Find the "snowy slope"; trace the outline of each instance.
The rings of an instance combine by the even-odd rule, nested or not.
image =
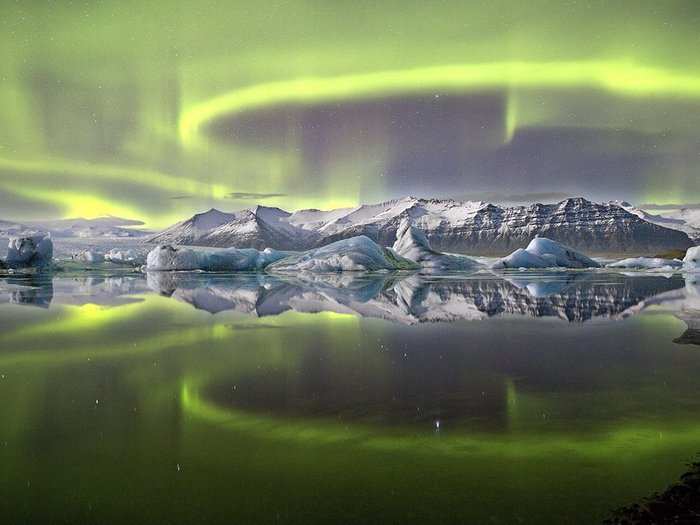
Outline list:
[[[258,207],[231,214],[231,218],[211,230],[194,236],[187,229],[187,220],[154,237],[151,241],[224,247],[251,247],[259,249],[266,247],[289,250],[304,250],[325,245],[335,241],[363,235],[383,246],[391,246],[396,240],[396,233],[403,219],[408,219],[423,232],[433,249],[438,251],[479,255],[502,255],[525,246],[538,235],[589,253],[628,253],[638,255],[654,254],[667,249],[685,249],[693,244],[685,233],[650,222],[612,203],[597,204],[582,198],[568,199],[556,204],[506,207],[480,202],[408,197],[376,204],[328,211],[303,210],[290,213],[276,208]]]
[[[205,212],[195,215],[189,219],[176,224],[148,239],[149,242],[161,244],[196,244],[200,237],[211,231],[212,229],[236,219],[236,215],[222,212],[213,208]]]
[[[653,213],[633,205],[625,201],[611,201],[623,208],[627,211],[647,221],[667,228],[685,232],[692,239],[696,242],[700,242],[700,209],[679,208],[675,209],[662,210],[658,213]]]

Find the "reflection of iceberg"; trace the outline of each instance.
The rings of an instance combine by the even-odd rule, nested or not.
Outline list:
[[[55,293],[54,303],[61,304],[81,305],[88,303],[109,306],[131,303],[140,300],[129,296],[145,293],[149,290],[142,275],[137,274],[129,275],[106,276],[102,275],[55,278],[53,282]]]
[[[679,344],[687,344],[700,345],[700,318],[695,319],[684,319],[684,321],[688,327],[684,333],[673,341],[676,343]]]
[[[688,328],[681,336],[673,341],[682,344],[700,344],[700,276],[693,273],[684,275],[685,286],[656,295],[638,303],[629,309],[625,314],[634,314],[651,307],[656,307],[671,313],[686,324]]]
[[[0,280],[0,303],[5,303],[27,305],[35,306],[47,309],[50,305],[54,295],[54,290],[51,277],[37,275],[35,276],[11,277]]]
[[[383,276],[307,275],[288,277],[267,275],[227,276],[211,276],[192,274],[148,274],[148,282],[151,289],[213,313],[228,310],[260,316],[277,315],[288,310],[307,313],[327,311],[389,320],[406,324],[461,320],[475,320],[506,314],[533,317],[553,317],[571,321],[584,321],[596,317],[615,317],[654,295],[684,286],[681,278],[668,279],[655,276],[640,276],[631,278],[616,274],[601,276],[591,273],[563,274],[506,280],[493,277],[464,279],[430,279],[417,275],[405,276],[387,275]]]
[[[8,277],[0,279],[0,303],[24,304],[45,307],[55,304],[77,305],[92,304],[112,306],[131,303],[142,299],[130,297],[148,291],[145,280],[142,275],[99,276],[75,277],[60,277],[37,274]]]

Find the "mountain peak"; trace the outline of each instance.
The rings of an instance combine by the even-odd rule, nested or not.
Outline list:
[[[408,196],[379,203],[325,211],[301,210],[291,213],[279,208],[259,205],[235,214],[227,214],[213,209],[169,229],[150,240],[154,242],[173,242],[181,244],[200,244],[209,246],[246,247],[300,250],[324,245],[339,240],[364,235],[384,246],[391,246],[396,240],[400,221],[408,217],[424,233],[429,244],[437,251],[471,254],[500,255],[526,245],[537,235],[549,238],[577,249],[598,253],[634,253],[638,255],[674,248],[686,248],[692,244],[686,233],[655,224],[610,203],[598,204],[581,197],[566,199],[556,204],[539,204],[509,207],[474,201],[461,202],[450,199],[427,199]]]

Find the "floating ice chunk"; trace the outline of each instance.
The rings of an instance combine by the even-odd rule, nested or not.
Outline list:
[[[568,247],[558,242],[542,237],[536,237],[531,241],[526,249],[529,252],[549,260],[556,261],[556,266],[571,268],[577,268],[600,267],[600,264],[587,256]]]
[[[525,249],[518,249],[508,256],[496,261],[491,267],[495,269],[514,268],[541,268],[554,267],[579,268],[600,267],[599,263],[588,257],[558,242],[542,237],[535,237]]]
[[[432,249],[428,240],[424,233],[412,224],[409,219],[403,219],[397,230],[396,239],[392,249],[399,255],[417,263],[424,269],[432,271],[448,271],[472,269],[480,265],[475,261],[467,257],[455,255],[445,254]]]
[[[418,264],[399,255],[390,249],[384,248],[365,236],[357,236],[332,243],[325,246],[287,257],[270,265],[268,269],[272,271],[288,272],[293,271],[330,272],[349,271],[374,271],[385,270],[418,269]]]
[[[554,266],[556,265],[551,262],[537,255],[531,253],[525,249],[519,248],[509,255],[495,262],[492,266],[493,269],[520,268],[544,268]]]
[[[195,270],[212,271],[256,271],[264,269],[270,263],[286,257],[289,253],[268,249],[261,252],[254,249],[244,249],[228,248],[224,249],[206,248],[195,248],[175,247],[168,245],[161,245],[148,252],[146,265],[148,270],[166,271],[171,270],[191,271]]]
[[[104,255],[104,259],[109,262],[116,264],[135,266],[140,266],[146,264],[146,257],[142,254],[132,249],[122,250],[112,249]]]
[[[25,268],[29,267],[46,268],[51,264],[53,255],[53,244],[50,236],[43,234],[37,234],[25,237],[11,237],[9,240],[6,263],[9,268]]]
[[[653,270],[672,271],[680,268],[684,265],[682,261],[675,259],[652,258],[644,257],[638,257],[636,258],[627,258],[607,265],[607,267],[612,268],[637,269],[642,270]]]
[[[91,263],[100,263],[105,260],[105,256],[103,253],[93,250],[84,250],[74,256],[74,260],[75,259],[82,262]]]
[[[696,246],[688,249],[685,256],[683,260],[683,270],[691,272],[696,272],[700,271],[700,246]]]

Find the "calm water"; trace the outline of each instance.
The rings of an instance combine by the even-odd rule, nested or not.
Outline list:
[[[0,509],[5,523],[549,523],[596,523],[612,508],[629,503],[674,481],[700,449],[700,286],[680,276],[647,276],[580,272],[451,278],[322,276],[284,279],[260,276],[173,274],[57,274],[52,278],[2,278],[0,287]]]

